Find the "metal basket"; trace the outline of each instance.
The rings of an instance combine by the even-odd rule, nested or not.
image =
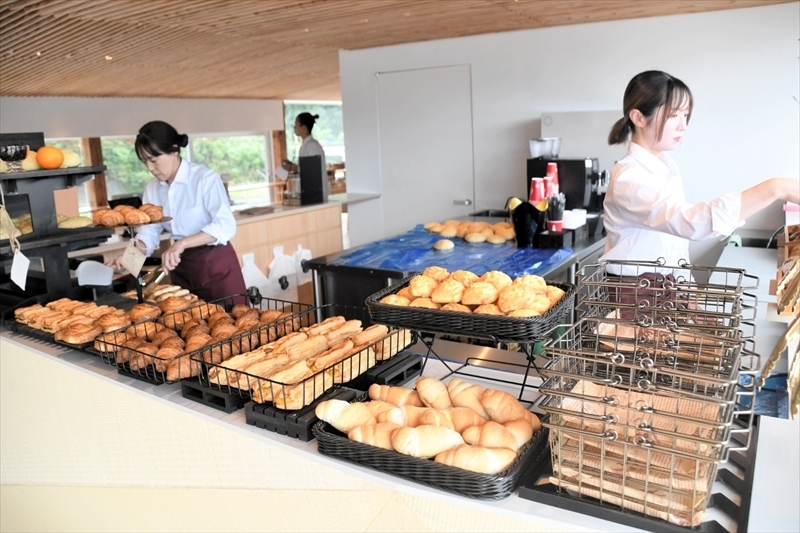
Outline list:
[[[758,278],[747,274],[741,269],[699,266],[683,263],[676,266],[665,266],[662,260],[655,262],[609,261],[586,266],[577,273],[579,284],[577,309],[582,316],[608,317],[613,314],[622,319],[646,325],[676,326],[686,329],[698,330],[711,334],[737,334],[742,322],[752,322],[756,314],[757,297],[745,291],[758,288]],[[609,273],[609,269],[617,270],[621,268],[633,274],[620,276]]]
[[[264,339],[280,338],[283,329],[286,333],[311,326],[333,316],[342,316],[349,320],[355,319],[362,320],[368,313],[366,308],[331,304],[299,313],[287,319],[292,322],[291,329],[279,321],[260,330],[237,336],[201,349],[191,355],[191,359],[201,365],[201,382],[224,393],[249,398],[258,403],[272,402],[279,409],[295,410],[304,407],[335,386],[349,382],[361,375],[381,361],[387,360],[415,343],[415,336],[410,331],[391,328],[387,336],[350,354],[346,358],[321,368],[310,368],[311,373],[299,380],[285,381],[265,377],[260,372],[270,376],[276,369],[269,364],[269,352],[256,353],[249,350],[237,350],[237,343],[243,343],[243,337],[257,335]],[[238,366],[246,363],[245,357],[257,359],[246,367]],[[231,355],[242,354],[242,358],[238,360],[230,359]],[[305,361],[295,361],[301,366]]]

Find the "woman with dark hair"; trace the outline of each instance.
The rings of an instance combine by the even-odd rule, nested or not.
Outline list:
[[[303,141],[298,151],[298,157],[317,156],[321,156],[321,162],[323,201],[327,201],[329,190],[325,154],[324,150],[318,141],[312,137],[311,133],[315,123],[319,116],[305,112],[298,115],[295,120],[294,127],[294,131],[295,135],[299,136]],[[284,169],[294,172],[299,171],[299,166],[288,161],[284,161],[282,165]]]
[[[624,116],[612,127],[608,139],[609,144],[620,144],[630,140],[627,155],[614,166],[604,204],[604,224],[608,235],[602,259],[652,261],[664,257],[666,265],[675,266],[682,259],[689,261],[688,241],[715,237],[726,238],[750,216],[781,200],[800,203],[800,181],[796,178],[771,178],[741,192],[728,193],[708,202],[687,203],[679,169],[667,152],[677,148],[687,128],[693,109],[692,93],[682,81],[662,71],[647,71],[639,74],[630,81],[625,91],[623,104]],[[617,275],[636,275],[636,266],[609,265],[609,273]]]
[[[189,162],[181,157],[180,149],[188,145],[188,136],[177,132],[169,123],[153,120],[140,129],[135,141],[136,154],[155,178],[146,185],[142,202],[162,206],[164,217],[172,217],[171,221],[143,226],[137,231],[137,246],[149,256],[159,246],[162,229],[171,232],[172,244],[161,256],[163,270],[169,273],[171,282],[188,290],[204,300],[209,301],[237,294],[244,294],[246,290],[237,256],[230,242],[236,232],[236,224],[220,175],[203,166]],[[119,258],[113,262],[119,268]]]

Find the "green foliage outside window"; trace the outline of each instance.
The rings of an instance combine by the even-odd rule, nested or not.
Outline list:
[[[106,173],[106,183],[109,199],[141,194],[152,176],[145,166],[137,157],[134,145],[135,137],[116,138],[102,137],[101,142],[104,163],[107,168]]]
[[[195,138],[192,143],[192,158],[193,162],[203,165],[221,174],[230,174],[230,184],[235,185],[258,183],[266,181],[266,140],[264,135],[212,137]]]

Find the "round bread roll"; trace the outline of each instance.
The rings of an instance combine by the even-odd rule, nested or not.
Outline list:
[[[411,302],[410,300],[404,297],[394,294],[390,294],[381,299],[380,303],[389,305],[404,306],[408,306]]]
[[[482,233],[476,232],[471,233],[467,233],[464,238],[467,242],[474,243],[482,243],[486,241],[486,236]]]
[[[438,266],[431,266],[423,270],[422,274],[433,279],[438,282],[444,281],[450,273],[446,269]]]
[[[463,270],[457,270],[450,274],[448,278],[450,279],[454,279],[462,284],[466,289],[473,283],[479,280],[478,276],[473,273],[469,271]]]
[[[457,303],[461,301],[465,288],[461,283],[454,279],[447,279],[437,285],[431,293],[430,297],[433,302],[441,304],[452,303]]]
[[[489,227],[487,227],[480,231],[479,233],[482,233],[487,239],[487,241],[490,236],[494,235],[494,231]]]
[[[493,234],[488,236],[487,235],[486,242],[487,242],[491,244],[497,244],[495,245],[503,244],[507,241],[504,237],[497,234]]]
[[[424,297],[420,297],[410,302],[409,307],[420,307],[434,309],[439,309],[440,305],[434,302],[430,298]]]
[[[497,305],[493,304],[483,304],[474,309],[473,313],[477,314],[500,315],[502,316],[504,314]]]
[[[545,293],[547,285],[543,277],[532,275],[525,274],[513,280],[513,284],[518,284],[526,286],[538,292]]]
[[[565,291],[564,291],[558,287],[550,285],[547,285],[546,290],[546,294],[552,306],[557,302],[565,295]]]
[[[517,309],[534,309],[538,294],[531,287],[521,284],[513,284],[500,292],[497,305],[505,314]],[[549,306],[549,299],[547,301]]]
[[[447,303],[440,308],[440,310],[454,311],[457,312],[471,313],[473,311],[468,307],[459,303]]]
[[[461,303],[465,305],[476,305],[491,304],[497,301],[499,293],[495,286],[488,282],[476,281],[469,286],[464,292],[461,299]]]
[[[441,237],[450,239],[456,237],[458,232],[457,226],[449,225],[443,227],[443,229],[438,233]]]
[[[484,229],[489,228],[490,225],[487,222],[480,221],[476,222],[469,223],[468,229],[468,233],[481,233]]]
[[[405,298],[409,300],[409,302],[416,298],[411,294],[408,286],[407,286],[397,292],[396,295]]]
[[[424,275],[420,275],[411,279],[409,283],[409,290],[410,294],[417,298],[423,297],[428,298],[431,294],[438,284],[436,280]]]
[[[439,233],[443,228],[443,226],[439,223],[430,223],[425,225],[427,230],[433,233]]]
[[[494,270],[495,271],[489,271],[485,273],[480,277],[480,281],[485,282],[491,283],[499,291],[512,284],[512,279],[508,275],[503,272]]]
[[[431,229],[442,225],[438,222],[430,222],[423,225],[423,228],[427,230],[433,230]]]
[[[496,233],[500,230],[505,229],[511,228],[513,227],[510,222],[502,221],[491,225],[492,230]]]
[[[507,240],[511,240],[515,238],[515,232],[513,228],[502,228],[504,229],[495,230],[496,234],[503,237]]]
[[[542,314],[537,311],[533,309],[515,309],[517,310],[510,311],[507,316],[512,317],[532,317],[539,316]]]
[[[443,239],[435,242],[433,248],[437,250],[442,251],[452,250],[455,246],[453,241],[447,239]]]

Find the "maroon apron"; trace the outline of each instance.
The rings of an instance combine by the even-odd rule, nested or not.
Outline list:
[[[201,299],[209,302],[230,296],[246,294],[246,289],[237,256],[230,242],[225,245],[207,245],[185,249],[181,256],[181,260],[175,270],[169,273],[171,282],[184,288],[195,294]],[[246,303],[246,297],[235,298],[235,303]]]
[[[665,288],[665,282],[675,283],[675,277],[671,274],[666,275],[648,272],[637,277],[633,276],[620,276],[608,274],[609,278],[617,282],[621,281],[635,284],[642,280],[648,280],[644,287],[625,287],[614,284],[608,285],[608,302],[614,304],[624,304],[630,307],[620,308],[620,318],[626,320],[633,320],[636,314],[634,310],[642,306],[647,309],[660,306],[674,298],[674,294],[669,288]]]

